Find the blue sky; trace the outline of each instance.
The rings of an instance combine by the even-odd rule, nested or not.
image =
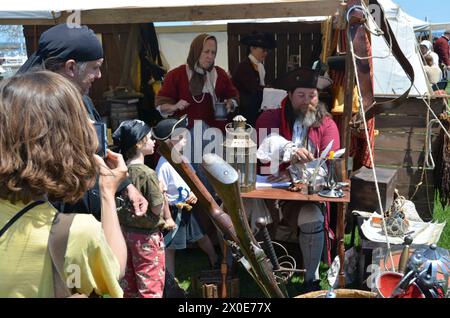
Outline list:
[[[408,14],[424,21],[427,16],[427,20],[433,23],[441,23],[450,22],[450,3],[446,0],[392,0],[396,3]]]

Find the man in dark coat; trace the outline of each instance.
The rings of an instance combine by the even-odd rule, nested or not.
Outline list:
[[[38,50],[32,55],[18,71],[18,73],[22,73],[30,71],[46,69],[61,74],[78,86],[83,97],[83,101],[92,122],[101,122],[101,118],[88,95],[93,82],[101,77],[101,73],[100,68],[103,62],[103,51],[101,43],[97,38],[94,32],[85,26],[75,27],[70,27],[65,24],[59,24],[45,31],[40,37]],[[84,195],[83,199],[74,204],[69,204],[62,202],[52,202],[55,207],[61,212],[68,213],[90,213],[100,220],[101,212],[101,204],[98,181],[95,186]],[[119,187],[118,192],[125,192],[132,203],[137,215],[142,215],[147,211],[148,202],[127,178]]]
[[[250,125],[255,126],[261,104],[263,97],[263,90],[266,85],[265,80],[265,72],[264,62],[269,50],[276,47],[276,43],[273,35],[268,33],[254,33],[242,38],[240,42],[247,46],[247,52],[248,56],[243,59],[236,67],[232,75],[232,80],[234,84],[239,91],[240,97],[240,111]]]

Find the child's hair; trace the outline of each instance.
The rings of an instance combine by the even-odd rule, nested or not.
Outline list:
[[[139,149],[141,149],[147,142],[149,138],[148,136],[144,136],[139,142],[134,145],[125,153],[124,157],[126,160],[134,158],[138,153]]]
[[[79,91],[75,85],[61,75],[47,71],[40,71],[13,76],[0,82],[0,197],[13,202],[20,200],[26,203],[39,197],[46,195],[52,200],[62,200],[68,202],[74,202],[80,199],[87,190],[92,187],[96,176],[96,165],[94,156],[98,143],[94,128],[90,121]]]

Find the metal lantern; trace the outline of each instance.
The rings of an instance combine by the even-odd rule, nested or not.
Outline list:
[[[239,115],[234,117],[232,123],[227,124],[225,127],[226,133],[225,148],[226,160],[232,167],[238,171],[240,188],[242,192],[248,192],[255,189],[256,181],[256,175],[257,161],[256,157],[257,145],[252,138],[252,134],[256,135],[252,126],[247,123],[245,117]]]

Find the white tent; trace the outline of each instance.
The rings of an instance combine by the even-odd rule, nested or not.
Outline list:
[[[257,19],[262,22],[261,18],[286,17],[299,17],[325,15],[330,15],[334,13],[339,4],[338,0],[198,0],[192,5],[193,1],[183,0],[168,0],[163,3],[157,3],[144,0],[116,0],[102,1],[82,0],[75,2],[45,0],[33,3],[17,0],[19,1],[5,3],[2,9],[7,11],[0,11],[0,23],[35,24],[52,24],[66,20],[71,13],[62,10],[75,9],[81,9],[81,23],[85,24],[120,23],[132,23],[166,21],[181,21],[239,19]],[[410,16],[403,12],[396,4],[389,0],[379,0],[385,11],[389,22],[403,51],[413,65],[416,74],[415,85],[418,89],[412,88],[411,95],[421,95],[429,91],[429,85],[423,70],[413,29],[420,27],[427,23]],[[374,58],[374,78],[376,95],[384,95],[401,94],[408,86],[408,79],[398,63],[390,54],[390,50],[384,39],[380,37],[372,36],[373,56],[387,58]],[[184,63],[185,54],[177,54],[182,51],[186,53],[194,34],[165,34],[159,33],[162,52],[167,52],[169,67]],[[220,47],[226,47],[227,43],[226,30],[214,33],[220,39],[219,43]],[[227,50],[220,50],[219,64],[227,70]]]
[[[394,3],[390,0],[378,0],[385,12],[386,17],[395,35],[401,49],[412,65],[414,69],[415,75],[414,87],[410,90],[410,95],[422,95],[430,91],[429,83],[423,68],[418,45],[414,31],[414,24],[421,20],[413,18],[405,13]],[[390,53],[389,45],[383,37],[372,36],[372,41],[374,76],[374,89],[375,95],[398,95],[403,93],[410,85],[410,81],[398,62]]]

